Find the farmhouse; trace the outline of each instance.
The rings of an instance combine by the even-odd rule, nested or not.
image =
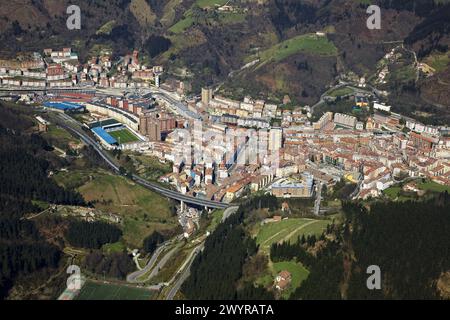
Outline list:
[[[292,277],[291,273],[285,270],[282,270],[277,276],[275,280],[275,288],[278,290],[282,291],[286,289],[291,283],[292,279]]]

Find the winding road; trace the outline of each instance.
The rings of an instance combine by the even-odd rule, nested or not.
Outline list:
[[[194,249],[190,256],[183,265],[180,269],[175,275],[169,282],[169,284],[172,283],[175,278],[179,275],[179,276],[174,284],[170,289],[166,297],[166,300],[172,300],[190,274],[190,269],[195,258],[204,248],[204,242]],[[234,206],[226,209],[223,214],[222,221],[223,223],[227,219],[233,214],[237,213],[238,207]]]
[[[171,244],[174,240],[169,240],[158,247],[152,255],[149,261],[145,267],[140,270],[139,270],[128,275],[126,279],[128,283],[140,283],[145,281],[143,281],[137,280],[151,270],[154,266],[158,258],[165,248]]]

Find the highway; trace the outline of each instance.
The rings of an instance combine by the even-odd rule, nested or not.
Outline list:
[[[86,144],[92,147],[114,171],[119,172],[119,167],[99,144],[99,143],[86,134],[81,127],[81,124],[64,113],[49,114],[51,121],[73,134],[77,136]],[[229,207],[229,204],[210,200],[201,199],[185,195],[179,192],[165,188],[156,183],[150,182],[137,175],[133,174],[132,178],[137,183],[149,189],[169,198],[191,204],[208,208],[221,209],[225,209]]]
[[[204,243],[203,243],[194,249],[188,261],[189,261],[182,272],[181,269],[176,275],[181,274],[173,286],[169,291],[166,297],[166,300],[173,300],[174,297],[181,287],[185,280],[189,277],[190,273],[190,269],[194,261],[196,256],[204,249]]]
[[[155,263],[159,256],[162,252],[171,242],[172,241],[168,241],[162,244],[155,250],[146,266],[142,269],[127,275],[126,281],[130,283],[139,283],[142,282],[136,279],[140,278],[143,275],[145,274],[152,269]]]
[[[151,270],[154,266],[158,258],[165,249],[173,243],[179,241],[183,239],[183,234],[176,237],[165,242],[158,246],[156,250],[155,250],[146,266],[142,269],[134,272],[128,275],[126,280],[130,283],[140,283],[144,282],[148,280],[152,277],[157,275],[152,272],[149,277],[145,280],[137,280]],[[155,268],[161,267],[161,261]]]
[[[190,274],[190,269],[195,258],[204,248],[204,242],[194,249],[187,261],[180,269],[174,277],[180,275],[173,286],[169,291],[166,297],[166,300],[172,300]],[[227,219],[233,214],[237,212],[238,208],[237,206],[233,206],[226,209],[223,214],[222,221],[223,223]],[[174,280],[172,279],[169,283],[170,283]]]
[[[172,256],[179,250],[179,246],[177,246],[175,247],[164,255],[158,263],[151,271],[149,275],[144,279],[143,279],[138,282],[146,282],[157,276],[161,270],[167,263]]]
[[[223,215],[222,218],[222,222],[224,222],[226,220],[232,215],[237,212],[237,211],[239,207],[237,206],[232,206],[234,207],[230,207],[225,210]]]

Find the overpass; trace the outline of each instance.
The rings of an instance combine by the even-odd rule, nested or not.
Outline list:
[[[137,175],[133,174],[132,179],[137,183],[149,189],[169,198],[179,201],[183,203],[187,203],[208,208],[221,209],[225,209],[229,207],[229,204],[205,199],[201,199],[194,197],[182,194],[179,192],[164,187],[156,183],[148,181]],[[119,172],[119,167],[101,147],[98,143],[83,131],[79,123],[67,115],[62,113],[51,115],[51,120],[55,123],[78,137],[86,144],[92,147],[115,172]]]

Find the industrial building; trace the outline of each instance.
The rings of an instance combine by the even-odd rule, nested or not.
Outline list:
[[[54,109],[58,111],[67,112],[83,112],[85,109],[85,107],[81,105],[69,102],[45,102],[43,105],[48,108]]]
[[[305,173],[302,177],[302,181],[282,180],[273,184],[272,187],[272,195],[282,198],[308,198],[312,197],[313,191],[313,176]]]

